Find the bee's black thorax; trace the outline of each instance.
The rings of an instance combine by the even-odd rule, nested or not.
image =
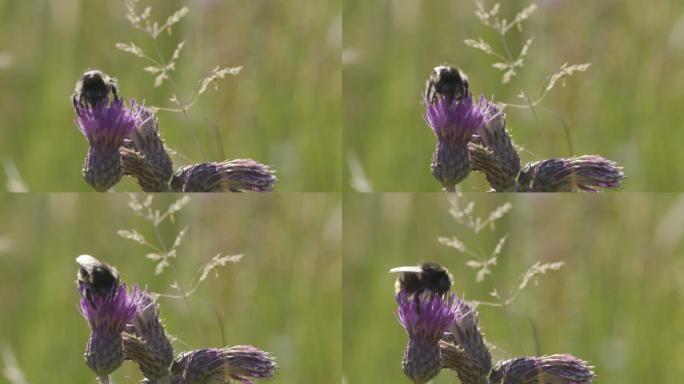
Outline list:
[[[93,296],[105,296],[115,291],[119,286],[120,282],[118,272],[114,268],[102,263],[95,265],[84,265],[80,266],[78,274],[78,284],[86,298],[91,304],[95,305],[93,298]]]
[[[461,70],[454,66],[436,66],[426,83],[425,98],[427,102],[432,103],[441,98],[446,98],[452,100],[459,100],[463,97],[469,95],[469,89],[468,78]]]
[[[80,107],[84,108],[88,107],[93,108],[103,102],[108,101],[111,93],[116,101],[118,100],[116,80],[112,78],[104,72],[97,70],[91,70],[84,73],[77,82],[75,88],[72,98],[75,107]]]

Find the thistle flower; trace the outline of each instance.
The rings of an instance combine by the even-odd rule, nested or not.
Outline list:
[[[587,155],[578,157],[550,159],[528,163],[521,172],[518,182],[520,190],[528,192],[572,192],[580,190],[595,192],[609,188],[619,188],[624,178],[624,174],[621,167],[616,163],[597,155]]]
[[[131,292],[127,292],[126,284],[123,283],[106,294],[101,294],[86,296],[83,288],[81,288],[80,312],[89,322],[91,329],[91,334],[87,346],[85,356],[87,365],[103,380],[111,373],[123,364],[124,358],[121,334],[127,323],[135,316],[141,297],[139,287],[135,284]]]
[[[277,179],[272,170],[268,166],[250,159],[239,159],[215,163],[205,163],[189,165],[180,168],[175,172],[171,181],[171,189],[175,192],[237,192],[250,191],[261,192],[272,191]]]
[[[469,147],[473,170],[483,172],[493,189],[498,192],[507,192],[516,191],[517,186],[516,180],[521,168],[519,156],[511,140],[510,135],[506,127],[506,116],[494,103],[485,103],[486,113],[490,118],[473,137]]]
[[[591,366],[586,362],[568,354],[561,354],[559,355],[551,355],[539,357],[526,357],[513,359],[499,362],[490,376],[490,383],[495,384],[515,383],[524,384],[535,384],[539,383],[552,384],[592,384],[595,376]]]
[[[431,103],[425,99],[426,109],[425,118],[438,140],[431,164],[433,176],[440,181],[447,191],[453,191],[456,185],[468,176],[471,168],[467,144],[471,139],[474,133],[483,127],[491,118],[488,114],[489,110],[489,104],[483,96],[475,103],[470,95],[465,95],[459,99],[439,98]]]
[[[396,312],[397,319],[407,332],[409,340],[403,356],[402,365],[403,372],[415,383],[423,384],[435,377],[441,369],[439,340],[442,336],[464,313],[463,302],[454,294],[444,297],[427,293],[417,295],[408,295],[404,290],[397,294],[396,298],[398,305]]]
[[[154,112],[150,109],[138,104],[133,100],[131,109],[135,111],[138,116],[138,123],[130,135],[130,140],[126,141],[125,146],[120,149],[124,174],[136,177],[143,190],[147,192],[157,192],[168,191],[168,185],[173,173],[173,166],[159,133],[157,122]]]
[[[160,379],[168,376],[168,370],[173,360],[173,348],[170,341],[166,336],[164,328],[159,319],[159,306],[153,296],[146,292],[142,292],[135,315],[131,321],[134,329],[130,332],[124,332],[122,336],[123,342],[125,359],[135,361],[139,366],[141,371],[147,379]]]
[[[461,347],[472,363],[478,370],[482,378],[486,377],[491,370],[492,366],[491,355],[484,341],[484,339],[478,325],[478,314],[475,308],[462,301],[461,306],[463,313],[459,318],[441,338],[445,341]]]
[[[103,192],[115,185],[122,178],[121,159],[118,148],[123,144],[124,140],[135,128],[139,121],[140,111],[127,108],[122,99],[115,99],[110,103],[105,100],[92,107],[76,106],[78,114],[77,119],[78,127],[89,143],[89,149],[84,163],[83,172],[84,178],[96,191]]]
[[[255,379],[267,379],[272,378],[277,368],[274,358],[268,353],[249,345],[243,345],[219,349],[215,348],[203,349],[181,353],[175,360],[170,370],[178,384],[221,384],[226,382],[228,378],[244,383],[251,383]]]

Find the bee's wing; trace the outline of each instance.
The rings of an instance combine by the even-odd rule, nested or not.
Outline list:
[[[98,260],[92,256],[88,255],[81,255],[76,258],[76,262],[83,268],[87,270],[92,270],[93,267],[98,266],[103,264]]]
[[[401,267],[396,267],[389,270],[389,273],[394,273],[411,272],[420,273],[422,270],[420,266],[399,266]]]

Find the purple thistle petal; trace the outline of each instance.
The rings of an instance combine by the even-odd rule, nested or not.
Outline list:
[[[409,338],[431,341],[436,343],[447,330],[464,314],[465,303],[458,298],[454,293],[445,298],[439,295],[425,293],[418,296],[408,294],[402,291],[398,294],[396,298],[398,305],[396,313],[397,319],[407,332]]]
[[[106,295],[93,295],[89,301],[84,295],[80,301],[80,312],[89,322],[91,329],[95,332],[101,331],[106,332],[119,333],[124,330],[125,325],[131,321],[137,312],[139,303],[143,298],[142,294],[138,286],[134,285],[130,293],[127,292],[125,283],[122,283],[118,288]]]
[[[433,103],[425,102],[426,108],[425,119],[439,140],[453,144],[465,145],[477,131],[483,127],[492,117],[490,114],[495,111],[492,106],[485,98],[481,96],[478,102],[474,102],[471,96],[467,95],[458,100],[446,98],[441,98]]]
[[[126,107],[123,100],[114,100],[110,103],[104,102],[100,103],[93,108],[87,107],[77,107],[79,114],[77,117],[77,122],[79,129],[87,139],[90,146],[103,151],[118,151],[124,140],[135,128],[141,121],[143,110],[137,107],[133,100],[131,108]]]

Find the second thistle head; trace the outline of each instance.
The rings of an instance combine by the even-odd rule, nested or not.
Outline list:
[[[427,292],[417,295],[412,295],[402,290],[396,297],[398,305],[396,312],[397,318],[408,334],[409,340],[403,356],[402,367],[404,374],[416,384],[426,383],[437,375],[441,369],[439,340],[452,324],[458,320],[461,315],[462,303],[455,294],[446,296],[438,295]]]

